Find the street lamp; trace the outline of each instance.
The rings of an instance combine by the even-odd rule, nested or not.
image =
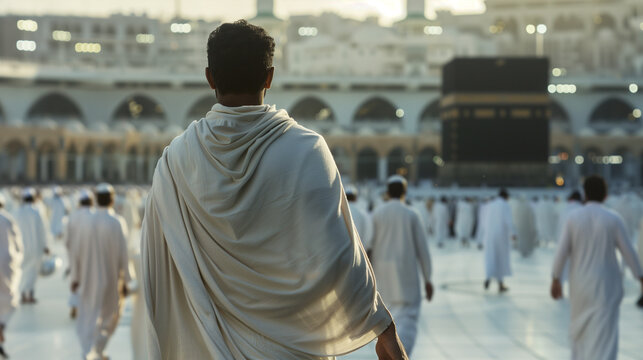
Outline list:
[[[525,28],[525,31],[530,35],[536,34],[536,55],[540,57],[544,56],[544,35],[548,30],[546,25],[541,23],[536,25],[532,24],[528,24]]]

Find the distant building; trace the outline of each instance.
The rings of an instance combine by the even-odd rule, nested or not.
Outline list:
[[[376,17],[358,21],[328,13],[279,19],[273,14],[273,0],[258,0],[257,15],[250,21],[266,28],[276,39],[275,65],[278,73],[266,100],[287,109],[295,119],[321,133],[330,145],[342,175],[355,181],[383,181],[390,173],[403,172],[416,182],[432,182],[443,162],[440,156],[440,67],[455,56],[484,56],[543,55],[551,58],[551,175],[573,184],[583,175],[598,171],[615,183],[643,185],[643,130],[641,123],[643,80],[643,3],[639,0],[522,2],[511,0],[488,0],[485,14],[457,16],[440,11],[434,20],[424,17],[424,0],[408,0],[408,15],[390,27],[380,26]],[[0,26],[0,182],[90,182],[104,179],[116,182],[148,182],[162,148],[190,122],[202,117],[216,101],[203,76],[207,35],[221,23],[178,18],[167,21],[132,15],[114,15],[107,17],[1,15]]]

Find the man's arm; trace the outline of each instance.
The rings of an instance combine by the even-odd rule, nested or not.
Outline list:
[[[415,213],[417,215],[413,224],[413,238],[417,259],[420,264],[425,282],[426,297],[428,301],[431,301],[433,294],[433,287],[431,282],[432,268],[432,264],[426,234],[419,214]]]
[[[563,233],[562,233],[557,252],[555,256],[552,273],[553,278],[550,291],[553,299],[557,300],[563,297],[562,288],[560,281],[565,264],[571,252],[571,222],[567,221],[564,225]]]
[[[628,233],[621,218],[617,223],[616,240],[616,245],[622,255],[623,259],[630,269],[633,275],[640,281],[641,285],[641,290],[643,293],[643,271],[639,262],[635,251],[632,245],[629,240]]]
[[[405,351],[400,339],[399,338],[396,331],[394,321],[388,327],[383,333],[379,335],[376,347],[376,353],[379,360],[408,360],[408,356]]]

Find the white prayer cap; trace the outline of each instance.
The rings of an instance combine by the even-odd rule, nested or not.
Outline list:
[[[101,183],[96,186],[96,193],[99,194],[114,194],[115,192],[113,186],[107,183]]]
[[[79,193],[79,199],[80,201],[92,199],[92,193],[86,189],[82,189]]]
[[[24,188],[22,192],[22,198],[24,199],[29,197],[33,197],[32,198],[36,196],[36,192],[34,188],[30,187],[26,187],[28,188]]]
[[[398,175],[392,175],[394,176],[390,176],[387,181],[387,184],[400,183],[404,185],[406,188],[407,184],[407,180],[402,176]]]
[[[1,192],[0,193],[0,205],[2,205],[2,206],[6,204],[6,199],[5,195]]]
[[[52,190],[55,195],[62,195],[63,193],[63,189],[59,186],[54,186]]]
[[[358,191],[356,187],[352,185],[348,185],[345,187],[345,191],[346,195],[352,195],[356,196],[358,195]]]

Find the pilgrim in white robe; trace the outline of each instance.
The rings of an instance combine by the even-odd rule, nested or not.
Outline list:
[[[349,207],[352,217],[354,224],[362,242],[363,246],[366,250],[370,250],[372,246],[373,228],[372,220],[369,214],[364,210],[363,210],[359,204],[353,202],[349,202]]]
[[[433,205],[431,214],[434,233],[434,237],[437,243],[441,245],[445,241],[446,241],[449,235],[449,210],[447,204],[440,201],[436,201]]]
[[[77,270],[72,268],[78,265],[77,261],[79,257],[78,253],[80,244],[87,241],[90,237],[94,236],[94,230],[91,228],[92,224],[92,217],[94,213],[93,209],[88,206],[81,206],[71,213],[66,224],[66,229],[64,233],[64,243],[67,251],[69,262],[69,268],[70,274],[77,272]],[[69,306],[75,309],[78,305],[78,296],[77,292],[72,292],[69,299]]]
[[[25,203],[18,208],[15,217],[16,221],[20,229],[22,236],[24,252],[22,266],[22,279],[20,288],[23,294],[30,293],[34,291],[41,264],[42,258],[47,247],[48,234],[40,212],[34,204]]]
[[[540,242],[545,245],[553,243],[557,240],[557,233],[558,229],[557,225],[558,215],[554,202],[546,198],[542,198],[536,205],[536,214],[537,228]]]
[[[484,248],[486,279],[496,279],[500,281],[505,277],[512,276],[510,260],[511,242],[512,237],[516,235],[511,209],[507,201],[500,197],[495,199],[486,205],[482,228],[482,241]]]
[[[141,253],[142,261],[142,283],[148,314],[149,359],[325,359],[350,352],[372,341],[390,325],[391,318],[376,289],[373,273],[353,224],[339,174],[329,149],[321,136],[300,126],[284,111],[268,105],[232,107],[216,104],[204,119],[194,122],[166,148],[156,167],[143,221]]]
[[[63,232],[65,228],[66,217],[69,212],[69,205],[67,201],[62,196],[58,195],[54,195],[49,202],[49,208],[51,216],[50,227],[51,234],[56,238],[59,238],[63,236]]]
[[[431,259],[423,223],[419,213],[397,199],[392,199],[375,210],[373,214],[374,234],[372,254],[371,258],[379,292],[390,310],[396,325],[399,336],[408,354],[412,353],[417,333],[417,324],[419,317],[423,284],[431,281]],[[418,268],[420,268],[425,282],[421,284]]]
[[[519,252],[524,257],[528,257],[533,251],[537,243],[537,235],[535,215],[533,208],[527,199],[523,197],[511,202],[512,214],[515,225]]]
[[[110,208],[100,207],[92,214],[89,222],[79,228],[78,233],[79,241],[75,243],[75,248],[71,276],[72,282],[78,284],[77,292],[79,300],[76,324],[76,330],[80,340],[83,356],[88,359],[102,359],[105,348],[109,339],[117,327],[123,302],[121,288],[131,280],[128,266],[127,231],[125,221]]]
[[[19,301],[20,293],[19,289],[21,273],[21,265],[23,257],[23,248],[21,232],[14,218],[5,210],[0,207],[0,324],[5,326],[18,305]]]
[[[455,231],[458,239],[468,243],[472,235],[474,223],[475,222],[473,205],[468,201],[462,200],[457,203],[457,207],[455,219]]]
[[[583,208],[574,212],[569,216],[559,243],[553,267],[553,278],[560,279],[565,264],[568,259],[570,264],[569,279],[571,313],[570,336],[573,343],[572,358],[576,360],[603,360],[616,359],[618,348],[618,323],[620,306],[623,296],[622,273],[616,255],[617,248],[623,258],[637,278],[643,278],[643,272],[631,244],[628,240],[624,222],[617,213],[596,202],[589,202]]]

